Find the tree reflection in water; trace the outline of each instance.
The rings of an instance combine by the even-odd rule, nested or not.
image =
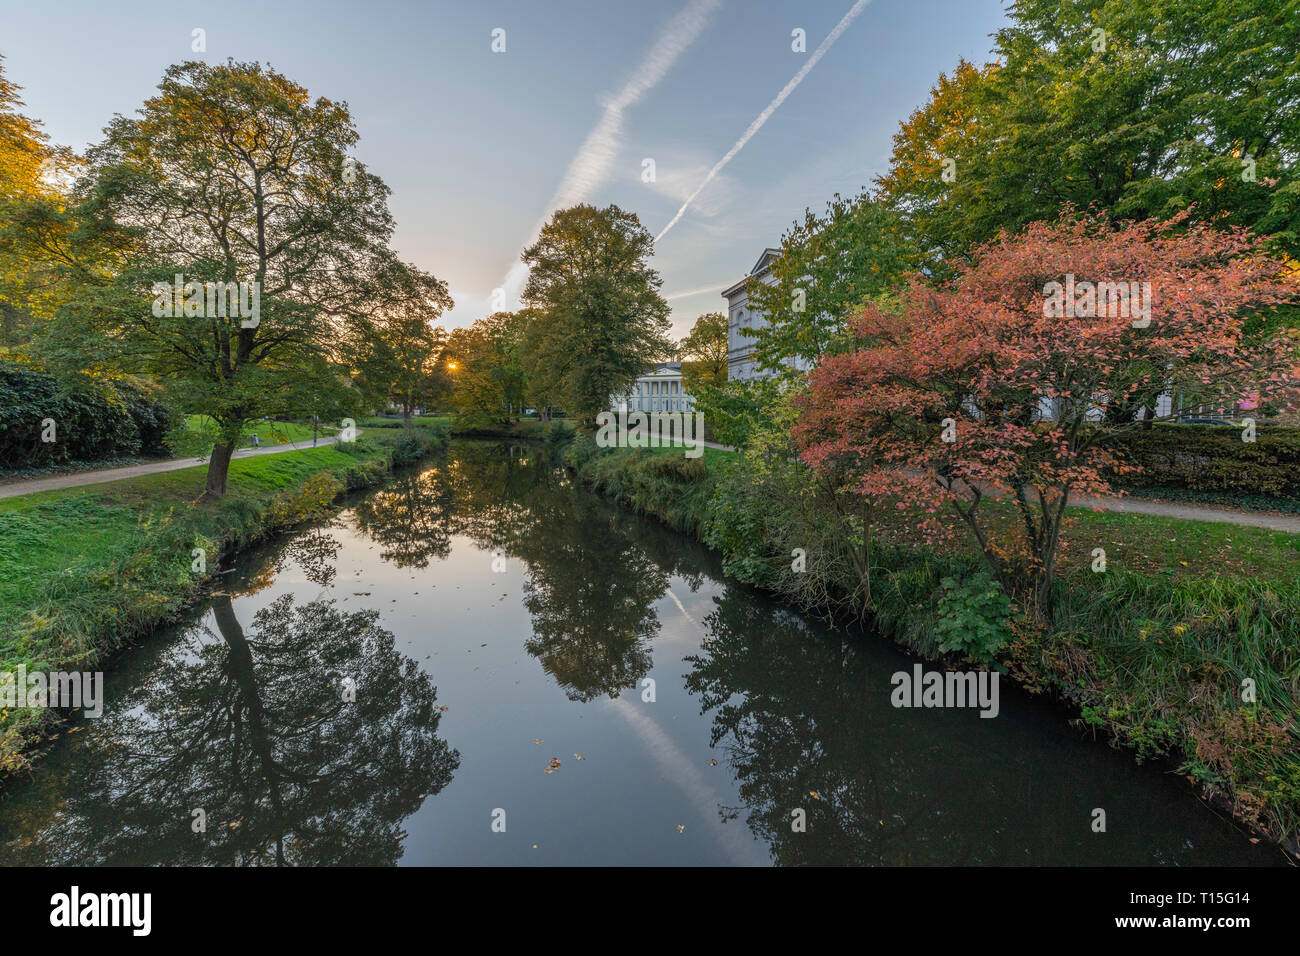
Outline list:
[[[653,606],[668,588],[668,574],[627,530],[614,507],[573,486],[539,448],[511,449],[485,443],[458,446],[453,461],[392,484],[357,508],[359,527],[389,549],[383,556],[420,567],[431,557],[446,557],[451,536],[467,537],[487,553],[499,551],[526,564],[525,605],[532,616],[533,633],[524,645],[573,700],[589,701],[602,696],[617,697],[652,668],[650,644],[661,625]]]
[[[247,630],[237,619],[228,593],[212,598],[213,627],[192,628],[187,638],[171,645],[145,681],[133,687],[132,707],[106,714],[76,756],[77,799],[62,808],[59,825],[47,827],[19,855],[49,864],[391,865],[401,856],[402,820],[449,783],[461,758],[437,734],[436,688],[416,663],[395,650],[393,634],[377,625],[377,611],[340,612],[330,600],[296,605],[288,594],[256,613]],[[206,833],[193,833],[194,810],[206,813]],[[355,702],[343,701],[342,679],[355,681]]]

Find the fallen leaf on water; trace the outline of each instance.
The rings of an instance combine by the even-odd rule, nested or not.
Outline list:
[[[534,740],[535,745],[540,745],[543,741],[539,738],[538,738]]]
[[[552,769],[559,769],[561,765],[561,762],[558,758],[554,757],[549,760],[549,767]]]
[[[584,759],[582,755],[578,753],[574,754],[575,759],[580,760]]]
[[[684,832],[684,825],[677,825],[676,828],[679,833]]]

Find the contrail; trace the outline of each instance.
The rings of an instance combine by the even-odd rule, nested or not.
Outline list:
[[[775,111],[802,81],[826,52],[871,0],[858,0],[854,4],[818,47],[804,65],[750,125],[741,137],[719,162],[712,168],[703,181],[682,205],[675,215],[655,239],[656,244],[680,220],[691,203],[700,193],[761,128]]]
[[[720,283],[716,283],[707,287],[696,289],[677,292],[663,296],[665,300],[669,300],[703,294],[709,292],[719,292],[722,287]]]
[[[630,79],[617,94],[605,100],[602,114],[571,162],[560,184],[526,244],[531,244],[554,211],[580,203],[608,178],[609,172],[620,150],[624,110],[641,100],[668,72],[679,58],[702,34],[714,12],[721,6],[721,0],[692,0],[666,23]],[[521,263],[515,263],[502,285],[508,299],[513,301],[522,290],[529,269]]]

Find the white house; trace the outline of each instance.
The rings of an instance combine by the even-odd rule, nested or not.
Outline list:
[[[666,362],[657,364],[638,377],[632,390],[626,395],[612,397],[612,410],[618,412],[624,404],[627,412],[687,412],[693,410],[693,400],[683,389],[681,362]]]
[[[754,354],[756,340],[743,334],[741,329],[765,328],[769,323],[761,310],[752,307],[748,299],[747,286],[751,278],[769,285],[774,284],[775,278],[770,271],[771,264],[780,254],[780,248],[766,248],[745,278],[721,292],[728,302],[728,380],[744,380],[769,376],[772,372],[763,372],[758,368]],[[791,367],[807,370],[812,366],[804,360],[791,359]]]

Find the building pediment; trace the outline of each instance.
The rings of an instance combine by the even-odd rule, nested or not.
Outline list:
[[[754,276],[758,275],[765,271],[769,268],[771,261],[780,256],[780,248],[766,248],[753,267],[750,271],[749,275]]]

